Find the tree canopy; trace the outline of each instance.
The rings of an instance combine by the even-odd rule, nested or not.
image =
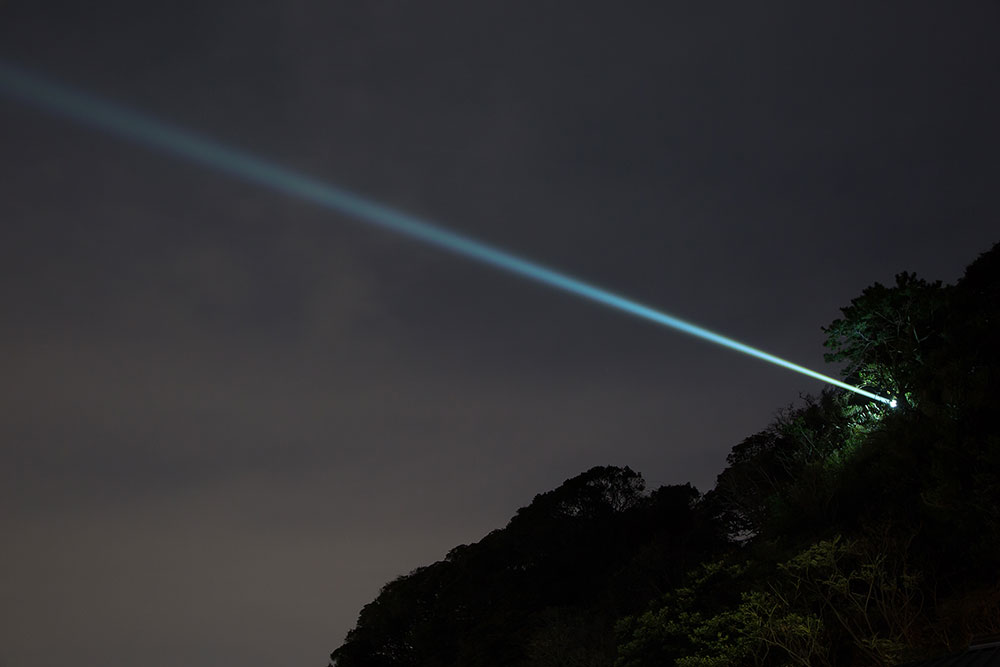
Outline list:
[[[1000,351],[1000,244],[975,260],[955,286],[900,273],[893,286],[872,285],[842,310],[842,316],[824,328],[829,362],[841,364],[844,379],[899,398],[899,410],[863,401],[833,389],[780,411],[766,428],[734,445],[714,488],[703,496],[689,484],[646,490],[642,476],[626,467],[597,466],[536,497],[504,526],[473,544],[454,547],[442,561],[420,568],[385,585],[331,658],[337,667],[444,666],[652,666],[891,665],[961,649],[977,634],[1000,633]]]

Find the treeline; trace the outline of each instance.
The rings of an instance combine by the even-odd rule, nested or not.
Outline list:
[[[356,626],[331,656],[335,667],[463,666],[606,667],[824,665],[892,665],[961,649],[974,635],[1000,634],[1000,243],[972,263],[955,286],[928,282],[904,272],[892,286],[872,285],[842,311],[843,316],[825,328],[828,361],[842,363],[845,380],[897,398],[896,409],[831,390],[781,412],[770,426],[733,447],[715,488],[703,496],[689,485],[646,490],[642,477],[628,468],[596,467],[543,494],[478,543],[456,547],[443,560],[392,581],[361,612]]]

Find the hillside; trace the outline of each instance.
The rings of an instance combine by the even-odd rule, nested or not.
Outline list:
[[[841,364],[845,380],[898,400],[895,410],[833,389],[781,411],[768,428],[734,445],[714,489],[702,495],[690,485],[661,487],[648,493],[641,475],[627,468],[595,467],[536,497],[504,526],[476,543],[453,548],[445,559],[392,581],[361,612],[356,626],[331,656],[336,667],[443,666],[551,666],[892,665],[962,649],[974,636],[1000,632],[1000,352],[1000,243],[974,261],[954,286],[902,273],[891,286],[872,285],[842,310],[843,316],[826,327],[829,362]]]

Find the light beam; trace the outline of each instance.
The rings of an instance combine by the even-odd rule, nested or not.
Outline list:
[[[0,61],[0,95],[38,109],[59,115],[118,136],[318,205],[366,223],[381,227],[468,258],[708,341],[822,381],[892,406],[894,401],[799,365],[599,287],[345,190],[175,126],[36,75],[16,66]]]

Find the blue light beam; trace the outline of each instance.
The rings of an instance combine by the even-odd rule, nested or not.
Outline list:
[[[891,406],[894,401],[804,367],[571,276],[536,263],[287,168],[77,90],[45,79],[13,65],[0,61],[0,95],[38,109],[74,120],[80,123],[231,175],[243,180],[305,200],[363,222],[401,234],[428,244],[629,314],[685,333],[839,387]]]

